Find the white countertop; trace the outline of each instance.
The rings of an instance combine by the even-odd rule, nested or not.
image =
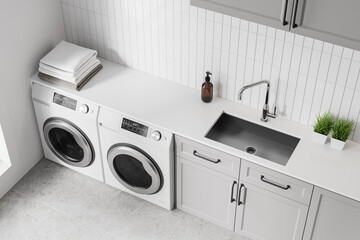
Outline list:
[[[343,151],[338,151],[331,148],[329,142],[323,146],[312,141],[312,127],[299,124],[280,117],[264,123],[259,120],[262,111],[254,109],[220,98],[215,97],[211,103],[202,103],[200,96],[200,90],[191,89],[172,82],[101,59],[104,68],[79,92],[42,81],[35,74],[31,80],[52,88],[56,88],[104,107],[112,109],[176,134],[225,152],[321,187],[356,200],[360,201],[360,144],[348,141]],[[227,113],[264,126],[292,135],[301,139],[286,166],[280,165],[203,137],[216,121],[223,111]]]

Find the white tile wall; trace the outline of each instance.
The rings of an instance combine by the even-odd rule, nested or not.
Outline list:
[[[359,82],[360,60],[360,52],[247,21],[195,7],[189,5],[189,0],[62,0],[62,7],[67,40],[86,47],[96,49],[101,57],[178,83],[193,88],[199,89],[207,69],[213,73],[212,80],[215,86],[215,94],[232,101],[238,102],[237,94],[242,85],[265,79],[271,80],[270,104],[277,107],[277,113],[288,119],[309,125],[313,124],[316,115],[329,110],[336,116],[343,116],[356,121],[356,130],[351,139],[360,142],[360,86]],[[264,101],[265,86],[245,91],[242,103],[261,110]]]

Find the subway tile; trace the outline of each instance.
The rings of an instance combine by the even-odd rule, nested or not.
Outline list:
[[[331,109],[336,114],[349,116],[357,119],[359,115],[360,84],[358,84],[360,71],[360,52],[355,50],[303,36],[196,7],[190,5],[188,0],[139,0],[135,1],[123,0],[74,0],[70,1],[61,1],[66,37],[67,41],[97,50],[100,57],[173,81],[191,88],[199,88],[204,76],[204,71],[213,71],[214,95],[219,94],[228,100],[238,102],[236,94],[243,85],[262,79],[270,79],[272,88],[270,99],[273,103],[276,99],[280,115],[302,124],[312,124],[316,114]],[[265,86],[246,92],[241,103],[258,109],[262,108]],[[359,126],[353,137],[360,141],[360,119]]]

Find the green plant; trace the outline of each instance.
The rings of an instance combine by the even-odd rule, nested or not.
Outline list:
[[[345,142],[348,138],[352,132],[353,130],[354,125],[354,121],[349,121],[344,118],[341,118],[334,123],[333,130],[332,138]]]
[[[334,119],[330,112],[326,112],[321,116],[317,115],[316,117],[316,121],[313,127],[315,132],[325,135],[328,135],[330,132],[334,124]]]

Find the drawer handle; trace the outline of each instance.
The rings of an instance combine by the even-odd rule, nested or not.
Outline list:
[[[243,203],[241,200],[241,192],[243,187],[245,187],[245,186],[242,182],[239,189],[238,198],[238,205],[244,204]]]
[[[279,184],[268,179],[266,179],[262,174],[261,177],[261,181],[262,181],[269,184],[285,190],[287,190],[291,188],[291,186],[290,185],[284,186],[286,185]]]
[[[233,181],[231,193],[231,203],[236,201],[236,200],[233,196],[234,190],[234,186],[238,184],[237,183],[236,181]]]
[[[212,159],[210,158],[205,156],[198,153],[197,152],[195,149],[193,152],[193,155],[200,158],[216,164],[221,162],[221,161],[220,159],[214,160],[216,159]]]

